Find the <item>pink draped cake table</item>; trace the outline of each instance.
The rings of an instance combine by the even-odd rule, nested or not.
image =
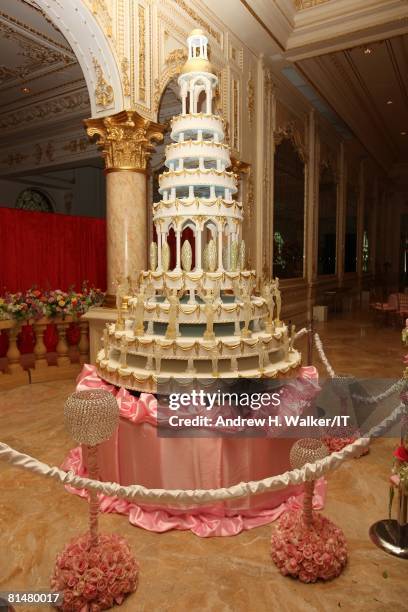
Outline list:
[[[289,452],[295,438],[241,437],[159,437],[157,433],[157,402],[153,395],[142,394],[137,398],[124,389],[118,389],[99,378],[93,366],[85,365],[77,380],[77,391],[92,388],[104,388],[115,394],[119,405],[121,418],[118,429],[112,438],[99,446],[98,453],[100,479],[125,485],[138,484],[157,489],[214,489],[239,483],[257,480],[283,473],[289,469]],[[173,529],[190,530],[201,537],[231,535],[273,521],[287,508],[301,505],[300,487],[290,487],[278,491],[204,506],[186,507],[172,507],[168,505],[139,504],[114,497],[100,496],[102,512],[116,512],[127,515],[132,524],[158,533]],[[317,375],[314,367],[303,367],[293,383],[292,395],[310,399],[315,395]],[[81,475],[87,475],[85,450],[78,446],[70,452],[62,467]],[[322,508],[324,495],[324,480],[317,482],[314,504],[316,508]],[[87,497],[87,492],[69,488],[71,492]],[[305,402],[299,401],[298,412],[302,412]]]

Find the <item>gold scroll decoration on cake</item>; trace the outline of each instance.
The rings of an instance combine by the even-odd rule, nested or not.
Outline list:
[[[89,138],[97,138],[99,147],[105,160],[106,172],[123,171],[146,172],[147,163],[154,149],[154,143],[160,143],[163,139],[164,126],[144,118],[135,111],[123,111],[107,117],[89,119],[84,121]]]

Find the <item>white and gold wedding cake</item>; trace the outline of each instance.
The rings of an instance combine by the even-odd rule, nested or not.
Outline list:
[[[183,112],[172,119],[171,144],[167,146],[165,163],[167,170],[162,173],[159,183],[160,201],[153,204],[153,218],[157,239],[150,245],[150,270],[141,272],[135,291],[130,287],[128,281],[118,282],[117,299],[118,317],[116,323],[107,324],[97,358],[97,369],[102,378],[116,385],[139,391],[155,391],[158,380],[174,379],[180,382],[195,379],[203,382],[216,377],[231,379],[282,376],[300,365],[301,355],[294,347],[294,326],[289,330],[281,320],[281,297],[278,280],[262,279],[259,294],[255,293],[256,273],[245,268],[245,244],[242,238],[242,204],[234,199],[237,189],[237,177],[228,169],[231,165],[229,146],[224,143],[225,131],[222,117],[213,113],[213,101],[217,80],[207,56],[208,40],[201,30],[194,30],[188,38],[188,59],[178,79]],[[171,232],[175,249],[172,254],[168,240]]]

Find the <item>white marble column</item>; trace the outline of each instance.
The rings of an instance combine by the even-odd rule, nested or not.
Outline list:
[[[107,194],[106,220],[107,226],[107,292],[114,295],[117,279],[129,276],[135,277],[139,271],[147,269],[147,220],[146,193],[146,177],[143,173],[117,171],[108,173],[106,178]]]
[[[107,293],[112,297],[115,292],[118,279],[130,275],[134,277],[139,271],[147,268],[147,236],[146,167],[152,148],[152,142],[160,142],[163,138],[164,127],[156,123],[147,120],[134,111],[123,111],[112,116],[94,119],[90,119],[85,122],[88,136],[97,138],[100,149],[105,160],[105,169],[107,185]]]

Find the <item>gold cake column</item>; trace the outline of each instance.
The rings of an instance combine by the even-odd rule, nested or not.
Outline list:
[[[111,297],[116,291],[116,286],[119,278],[136,275],[139,271],[147,269],[147,202],[146,179],[147,163],[154,148],[152,143],[162,141],[164,126],[146,119],[134,111],[123,111],[114,115],[102,118],[85,120],[88,137],[96,137],[105,161],[107,196],[106,216],[107,226],[107,292]]]

